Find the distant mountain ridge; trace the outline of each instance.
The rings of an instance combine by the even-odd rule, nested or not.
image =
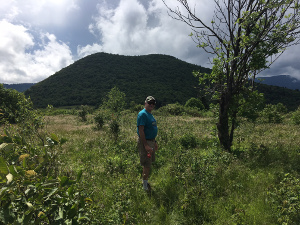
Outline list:
[[[287,88],[295,90],[300,90],[300,80],[297,79],[289,75],[276,75],[278,76],[264,77],[260,77],[256,79],[256,82],[264,84]]]
[[[9,89],[14,89],[20,92],[24,92],[36,83],[21,83],[19,84],[3,84],[4,88]]]

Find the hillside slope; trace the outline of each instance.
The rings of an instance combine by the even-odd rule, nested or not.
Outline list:
[[[101,104],[103,97],[115,86],[125,93],[128,102],[133,101],[137,103],[143,103],[146,96],[151,95],[155,96],[159,105],[164,105],[168,103],[176,103],[174,102],[185,103],[189,98],[198,96],[198,80],[192,75],[192,71],[201,69],[201,71],[210,72],[210,69],[187,63],[170,56],[157,54],[142,56],[126,56],[103,53],[97,53],[81,59],[44,80],[33,86],[25,92],[26,96],[30,96],[33,102],[36,107],[45,107],[49,104],[54,106],[89,105],[97,105]]]

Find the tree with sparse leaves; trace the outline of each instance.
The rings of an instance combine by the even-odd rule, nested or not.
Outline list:
[[[109,109],[113,111],[118,113],[119,112],[125,109],[126,105],[126,97],[125,93],[120,91],[119,88],[115,87],[113,88],[112,88],[106,96],[106,97],[103,101],[103,105],[104,107]]]
[[[172,8],[168,6],[167,0],[163,0],[173,18],[184,22],[193,29],[191,36],[197,44],[197,46],[214,55],[213,61],[213,65],[211,74],[195,72],[195,75],[199,77],[200,83],[205,84],[208,91],[212,92],[219,105],[218,121],[217,125],[219,141],[226,151],[230,151],[232,145],[234,132],[236,125],[236,118],[243,99],[251,94],[252,87],[246,84],[251,80],[254,81],[256,75],[263,70],[269,67],[284,51],[288,47],[298,43],[299,39],[299,28],[300,24],[299,11],[299,0],[214,0],[215,6],[215,12],[210,23],[205,23],[203,16],[197,13],[197,8],[201,4],[191,7],[191,1],[183,0],[178,0],[180,7]]]

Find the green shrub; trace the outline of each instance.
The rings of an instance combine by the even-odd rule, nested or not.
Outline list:
[[[104,123],[104,117],[102,113],[98,113],[94,118],[95,124],[96,122],[96,126],[99,130],[100,129],[103,127]]]
[[[87,116],[89,113],[89,107],[85,105],[82,105],[80,108],[79,112],[78,110],[78,115],[81,119],[83,121],[87,121]]]
[[[197,145],[197,140],[195,136],[191,134],[186,134],[182,136],[179,141],[182,146],[187,149],[190,148],[195,148]]]
[[[157,111],[164,114],[177,115],[181,115],[185,112],[185,108],[181,105],[178,103],[174,103],[176,104],[169,104],[158,109]]]
[[[283,120],[283,114],[287,112],[287,108],[281,103],[279,103],[276,105],[268,104],[262,111],[260,115],[262,122],[271,123],[281,123]]]
[[[195,108],[199,110],[201,110],[205,109],[205,108],[201,100],[196,98],[192,98],[190,99],[186,102],[185,107]]]
[[[265,102],[264,96],[263,94],[256,91],[252,91],[247,93],[247,97],[241,99],[239,109],[238,116],[241,116],[247,119],[248,121],[255,122],[259,116],[259,114],[264,107],[264,100]]]
[[[271,204],[277,216],[279,224],[298,224],[300,220],[300,179],[296,177],[291,174],[286,174],[284,178],[280,183],[280,184],[273,189],[268,192],[268,195],[270,199]]]
[[[107,109],[109,109],[115,112],[119,112],[125,109],[126,105],[126,97],[125,93],[121,92],[117,87],[113,87],[115,88],[112,88],[103,101],[103,105],[102,106]]]
[[[28,99],[27,99],[24,94],[12,89],[5,89],[1,83],[0,86],[0,124],[5,122],[6,120],[10,123],[20,123],[27,119],[28,117],[32,117],[32,115],[34,111],[32,111],[33,107],[33,105],[29,97]]]
[[[110,132],[112,133],[115,138],[117,138],[120,132],[120,126],[117,120],[118,119],[113,118],[110,122],[109,127],[110,128]]]
[[[58,158],[58,153],[57,148],[61,146],[66,140],[63,138],[59,138],[53,134],[46,138],[47,144],[41,145],[37,145],[34,141],[34,133],[29,134],[30,144],[27,144],[28,137],[17,131],[11,130],[11,132],[6,131],[0,138],[0,179],[1,188],[0,199],[0,224],[82,224],[88,223],[93,210],[89,207],[92,200],[86,197],[78,184],[81,178],[82,172],[78,173],[75,179],[60,174],[58,169],[60,165]]]
[[[294,124],[299,125],[300,123],[300,107],[298,107],[298,109],[292,113],[292,115],[291,119],[293,123]]]

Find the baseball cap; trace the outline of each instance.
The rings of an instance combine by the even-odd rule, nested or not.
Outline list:
[[[155,98],[151,96],[148,96],[145,101],[148,103],[149,102],[156,102]]]

